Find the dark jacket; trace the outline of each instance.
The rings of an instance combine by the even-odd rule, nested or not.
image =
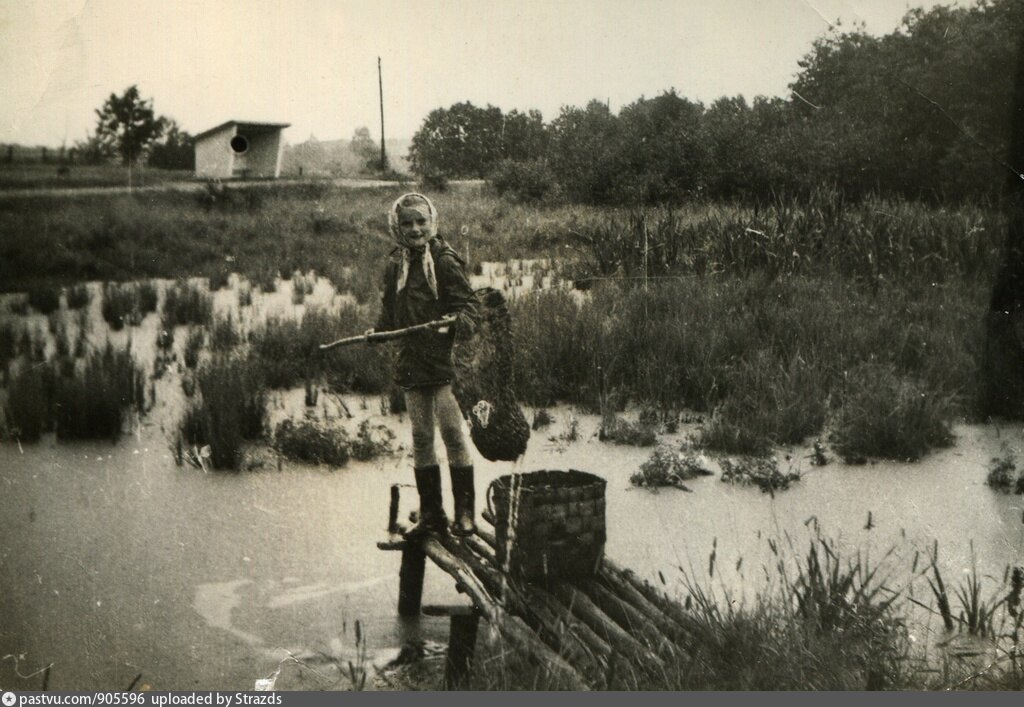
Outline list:
[[[454,314],[459,318],[447,334],[431,331],[414,334],[399,340],[399,355],[395,380],[404,389],[448,384],[453,381],[452,347],[455,338],[470,338],[477,328],[478,319],[476,301],[464,271],[464,261],[438,236],[429,241],[439,297],[435,299],[424,274],[420,255],[413,253],[406,284],[401,292],[395,292],[401,267],[402,248],[398,247],[392,252],[385,270],[381,315],[374,330],[385,331],[403,328],[436,320]]]

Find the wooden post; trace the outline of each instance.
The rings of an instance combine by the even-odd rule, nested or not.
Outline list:
[[[400,488],[399,484],[392,484],[390,491],[390,500],[387,532],[392,535],[397,534],[398,532],[397,522],[399,509],[399,504]]]
[[[450,618],[450,629],[449,646],[446,661],[443,686],[447,690],[458,690],[466,687],[471,673],[475,649],[479,619],[479,612],[473,611],[465,615],[453,614]]]
[[[420,615],[425,567],[425,554],[422,547],[417,543],[407,543],[402,551],[398,605],[399,616],[408,617]]]

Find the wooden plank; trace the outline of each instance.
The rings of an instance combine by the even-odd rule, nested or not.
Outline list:
[[[472,615],[478,613],[474,606],[463,604],[457,604],[455,605],[426,605],[422,607],[422,614],[428,616],[441,617],[464,616]]]

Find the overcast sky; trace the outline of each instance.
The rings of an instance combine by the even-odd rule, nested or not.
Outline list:
[[[383,61],[386,135],[409,139],[430,110],[462,101],[524,111],[536,107],[551,121],[563,105],[583,105],[593,98],[610,101],[613,109],[674,87],[680,95],[707,103],[722,95],[784,95],[811,43],[839,20],[845,28],[861,22],[876,35],[894,30],[909,7],[941,4],[923,0],[252,0],[0,0],[0,142],[58,145],[82,139],[95,125],[94,111],[108,95],[137,83],[143,95],[154,99],[156,112],[173,118],[193,134],[230,119],[290,122],[287,141],[347,139],[363,124],[379,137],[377,56]]]

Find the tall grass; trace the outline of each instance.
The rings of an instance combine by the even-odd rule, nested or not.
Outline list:
[[[81,373],[69,378],[63,377],[58,380],[55,396],[55,423],[58,439],[110,439],[116,441],[123,431],[125,414],[128,409],[144,410],[146,401],[144,372],[135,362],[130,350],[115,350],[109,342],[104,349],[93,353],[86,360]]]
[[[126,325],[137,326],[145,315],[156,310],[158,297],[155,287],[151,282],[130,284],[120,284],[108,283],[104,286],[102,310],[103,317],[114,330],[120,330]]]
[[[209,294],[196,285],[180,279],[166,293],[163,312],[165,325],[170,327],[189,324],[205,325],[210,323],[212,318],[212,300]]]
[[[261,439],[265,436],[267,391],[259,366],[250,358],[219,354],[201,368],[198,375],[199,402],[187,411],[182,424],[182,436],[189,444],[201,447],[208,444],[211,449],[211,461],[215,469],[234,470],[240,469],[244,443]]]
[[[564,291],[539,291],[512,303],[518,388],[524,401],[539,406],[559,400],[599,408],[603,391],[616,390],[636,401],[651,403],[664,410],[688,409],[714,414],[701,435],[705,445],[733,453],[762,453],[773,444],[794,444],[836,422],[836,433],[849,441],[851,450],[884,433],[907,441],[908,449],[882,444],[863,448],[859,454],[915,458],[927,448],[945,443],[944,426],[949,418],[974,415],[978,393],[977,379],[982,323],[977,313],[986,307],[987,293],[983,287],[956,282],[912,292],[898,285],[873,287],[842,280],[687,277],[648,285],[603,283],[581,298]],[[924,399],[879,394],[892,381],[902,381],[897,390],[927,392]],[[858,410],[885,429],[868,434],[856,426]],[[891,374],[881,382],[857,371],[870,363]]]
[[[26,441],[36,441],[43,432],[56,430],[58,439],[108,439],[116,441],[123,431],[126,410],[144,410],[146,402],[145,377],[129,350],[116,350],[109,342],[106,347],[89,355],[80,368],[71,357],[61,357],[47,364],[29,367],[13,378],[9,387],[6,417],[9,432]]]

